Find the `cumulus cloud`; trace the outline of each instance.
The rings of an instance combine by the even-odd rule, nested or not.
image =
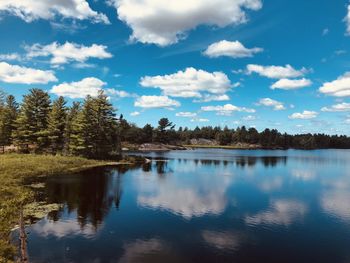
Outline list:
[[[320,87],[319,91],[324,94],[339,97],[345,97],[350,96],[350,72],[348,72],[343,75],[337,78],[336,80],[329,82],[324,83],[322,87]]]
[[[58,80],[57,79],[52,71],[46,70],[40,70],[16,65],[12,65],[5,62],[0,62],[0,81],[8,83],[32,84],[46,84],[50,82],[54,82]]]
[[[134,104],[135,107],[148,108],[148,109],[155,108],[166,108],[170,109],[173,107],[178,107],[181,105],[178,101],[171,99],[167,96],[148,96],[144,95],[136,99],[135,103]]]
[[[196,99],[192,102],[203,102],[220,101],[226,101],[230,100],[230,97],[226,94],[218,95],[204,94],[201,99]]]
[[[107,47],[103,45],[94,44],[90,46],[86,46],[74,43],[67,42],[62,45],[54,41],[52,44],[46,45],[35,44],[31,46],[26,46],[27,56],[28,58],[39,57],[51,57],[51,64],[55,65],[59,65],[68,63],[72,61],[78,62],[86,66],[85,62],[90,58],[96,58],[100,59],[111,58],[112,54],[106,51]]]
[[[127,91],[113,89],[109,88],[110,89],[106,89],[106,94],[111,96],[115,96],[120,98],[137,97],[137,94],[127,92]]]
[[[17,60],[18,61],[22,59],[20,55],[17,53],[13,53],[9,54],[0,54],[0,60],[4,60],[9,61]]]
[[[294,222],[301,219],[307,213],[307,208],[305,204],[299,201],[290,200],[286,200],[280,199],[282,200],[274,200],[271,204],[269,210],[257,214],[253,216],[248,216],[245,218],[245,222],[250,225],[259,225],[263,224],[268,225],[280,225],[289,226]]]
[[[211,73],[203,70],[198,70],[194,68],[188,68],[183,71],[179,71],[173,74],[160,76],[161,75],[150,77],[152,76],[146,76],[140,79],[140,85],[144,87],[149,87],[158,88],[162,90],[163,94],[167,96],[189,98],[202,98],[201,92],[211,93],[212,94],[223,94],[231,89],[232,85],[226,74],[219,72],[215,72]]]
[[[288,117],[291,119],[312,119],[317,117],[318,115],[318,113],[314,111],[308,111],[306,110],[301,113],[294,113]]]
[[[61,96],[68,97],[73,99],[80,98],[84,98],[88,95],[93,96],[97,96],[99,90],[100,90],[107,84],[99,79],[93,77],[89,77],[76,82],[71,82],[69,83],[65,82],[61,84],[53,86],[50,92],[57,95],[57,96]]]
[[[312,81],[308,79],[304,78],[300,79],[289,79],[283,78],[285,79],[281,79],[274,83],[271,87],[273,89],[277,89],[290,90],[297,89],[310,86],[312,85]]]
[[[197,113],[193,112],[179,112],[175,114],[177,115],[175,116],[180,117],[191,117],[189,118],[193,117],[196,117],[197,115]]]
[[[265,66],[253,64],[249,64],[248,66],[247,64],[247,74],[257,73],[261,76],[274,79],[293,78],[300,77],[307,73],[307,69],[303,68],[299,70],[294,69],[291,65],[281,66]]]
[[[263,51],[263,50],[264,49],[255,47],[250,49],[245,47],[243,44],[238,41],[231,41],[223,40],[212,44],[204,51],[204,55],[209,56],[207,57],[215,58],[223,56],[227,56],[232,58],[236,58],[253,57],[254,54],[259,53]]]
[[[42,237],[54,237],[59,239],[68,236],[82,236],[85,238],[93,238],[96,234],[97,230],[93,225],[89,223],[84,225],[83,229],[76,220],[60,220],[59,222],[55,222],[50,220],[45,219],[40,221],[32,227],[32,231],[36,234]]]
[[[202,236],[205,241],[210,245],[218,249],[227,251],[228,250],[237,250],[240,246],[243,240],[243,236],[241,234],[230,232],[212,231],[206,230],[202,232]]]
[[[133,111],[135,112],[130,113],[130,116],[134,116],[133,117],[141,115],[139,114],[141,113],[137,111]]]
[[[260,105],[268,107],[274,107],[272,108],[276,111],[284,110],[286,109],[283,103],[272,99],[270,98],[261,98],[257,104],[258,105]]]
[[[346,24],[346,35],[348,35],[349,37],[350,33],[350,3],[347,7],[347,14],[345,18],[344,19],[344,20]]]
[[[321,201],[321,205],[322,207],[327,213],[340,219],[349,222],[350,220],[350,203],[343,200],[349,200],[350,196],[348,189],[333,189],[335,190],[328,191],[322,195]]]
[[[161,76],[156,76],[152,77],[148,76],[141,78],[140,85],[144,87],[150,87],[157,88],[161,89],[163,93],[167,96],[187,98],[202,98],[201,92],[208,92],[212,94],[223,94],[229,90],[232,85],[225,73],[219,72],[215,72],[211,73],[203,70],[198,70],[194,68],[188,68],[183,71],[179,71],[173,74]]]
[[[139,177],[135,179],[137,183],[138,193],[137,202],[139,206],[145,208],[170,212],[189,220],[195,217],[201,217],[207,215],[219,215],[224,212],[228,201],[226,197],[227,191],[232,182],[232,177],[221,177],[215,173],[213,178],[213,174],[198,173],[199,176],[193,179],[189,178],[184,185],[180,178],[173,176],[169,176],[167,181],[159,181],[157,171],[155,170],[149,173],[142,173]],[[199,169],[191,164],[190,164],[178,169],[185,169],[186,172]],[[147,181],[146,179],[141,177],[147,177]]]
[[[324,107],[320,110],[322,111],[327,112],[345,112],[350,111],[350,103],[342,103],[334,105],[333,105],[329,107]]]
[[[212,111],[217,112],[217,115],[221,115],[228,116],[232,114],[234,112],[242,112],[255,113],[255,110],[253,109],[243,107],[239,107],[231,104],[227,104],[223,106],[205,106],[201,107],[201,110],[204,111],[208,112]]]
[[[132,30],[131,40],[143,43],[150,43],[165,46],[176,43],[181,39],[185,38],[186,34],[189,30],[193,29],[200,25],[205,25],[222,27],[244,23],[248,20],[246,14],[246,10],[258,10],[262,8],[262,0],[256,0],[179,0],[175,1],[149,0],[110,0],[117,10],[118,18],[127,24]]]
[[[170,262],[176,258],[176,255],[170,252],[168,247],[165,243],[165,241],[157,238],[153,238],[145,240],[137,239],[130,243],[125,244],[123,248],[124,248],[124,253],[117,262],[122,263],[128,263],[144,261],[147,262],[152,262],[156,261],[155,258],[161,258],[163,262]],[[95,260],[96,262],[101,261],[99,260]]]
[[[7,13],[18,17],[29,23],[35,20],[40,19],[53,20],[58,15],[63,18],[67,18],[81,20],[89,20],[95,23],[103,23],[108,24],[110,23],[106,15],[97,12],[91,9],[88,2],[85,0],[67,0],[63,1],[61,0],[15,0],[17,1],[9,0],[2,0],[0,3],[0,9],[3,13]]]

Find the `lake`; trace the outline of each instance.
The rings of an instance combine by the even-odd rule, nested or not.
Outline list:
[[[256,263],[269,262],[298,263],[305,262],[350,263],[350,151],[338,150],[296,151],[271,151],[257,150],[252,151],[208,149],[189,151],[175,151],[163,153],[143,153],[153,161],[138,167],[122,167],[93,169],[74,176],[65,175],[49,178],[41,196],[49,201],[65,204],[61,211],[51,213],[45,218],[28,228],[28,251],[31,262],[82,262],[86,263],[119,262],[200,262],[233,262]]]

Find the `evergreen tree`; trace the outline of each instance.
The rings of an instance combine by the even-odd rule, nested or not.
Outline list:
[[[5,92],[0,89],[0,110],[3,106],[4,108],[5,102],[6,95]]]
[[[77,154],[92,158],[104,158],[108,157],[112,154],[118,153],[117,124],[113,107],[104,93],[101,90],[96,98],[89,96],[86,97],[82,108],[72,126],[72,134],[69,148],[70,148],[73,154]]]
[[[67,114],[66,102],[63,97],[59,97],[58,99],[53,102],[52,108],[49,114],[48,119],[48,129],[49,147],[52,153],[62,152],[64,147],[65,140],[64,136],[65,134],[65,130]]]
[[[94,99],[93,103],[94,111],[96,115],[96,126],[95,128],[97,132],[96,137],[96,150],[94,153],[96,157],[101,158],[105,157],[116,151],[117,141],[117,126],[115,110],[102,90],[101,90],[98,95],[96,99]]]
[[[80,103],[78,102],[73,102],[72,106],[66,111],[68,111],[66,115],[65,125],[64,140],[65,138],[64,145],[64,153],[67,154],[73,154],[74,150],[71,147],[73,146],[74,149],[74,143],[73,143],[77,136],[77,132],[78,130],[76,124],[77,126],[78,119],[81,109]]]
[[[146,142],[152,142],[153,134],[153,130],[154,130],[152,126],[150,124],[147,124],[143,127],[142,132],[143,136],[143,140],[144,144]]]
[[[175,125],[166,118],[161,118],[158,123],[158,128],[155,135],[157,135],[156,136],[155,140],[159,142],[166,143],[170,141],[170,139],[167,135],[170,133],[168,131],[174,130],[175,126]]]
[[[50,110],[50,98],[47,92],[39,89],[31,89],[29,95],[24,96],[19,115],[16,121],[16,131],[14,134],[16,144],[28,150],[28,146],[31,145],[35,147],[36,151],[43,151],[47,147],[48,143],[48,130],[47,132],[48,117]]]
[[[15,121],[17,117],[18,111],[18,105],[16,101],[15,100],[14,96],[10,95],[6,97],[6,103],[4,104],[0,110],[1,111],[0,116],[0,145],[6,146],[7,145],[11,145],[12,143],[12,135],[15,128]]]
[[[67,123],[66,130],[67,137],[66,146],[66,150],[72,155],[84,155],[85,146],[84,129],[83,124],[84,126],[84,115],[82,111],[82,106],[81,108],[79,104],[79,108],[74,108],[72,107],[68,116],[69,120]]]

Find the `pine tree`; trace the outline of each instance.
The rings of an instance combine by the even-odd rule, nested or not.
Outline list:
[[[97,139],[96,151],[95,153],[98,158],[105,157],[109,155],[116,150],[116,141],[117,126],[115,116],[114,109],[112,105],[109,101],[107,96],[105,95],[103,91],[100,91],[97,97],[94,101],[94,110],[96,114],[97,120],[97,135],[96,139]]]
[[[118,151],[117,128],[117,124],[113,107],[104,93],[101,90],[96,98],[89,96],[86,97],[82,108],[72,125],[72,132],[70,138],[69,148],[72,154],[77,154],[92,158],[106,158]]]
[[[47,92],[39,89],[31,89],[29,95],[24,96],[19,115],[16,121],[16,131],[14,135],[15,143],[26,150],[28,150],[28,146],[31,145],[36,148],[34,150],[41,152],[47,147],[48,143],[48,132],[47,128],[48,122],[48,117],[50,110],[50,98]]]
[[[0,145],[4,146],[13,144],[12,143],[12,135],[15,128],[15,121],[17,117],[18,111],[18,105],[16,101],[15,100],[14,96],[10,95],[6,97],[6,103],[1,107],[0,112],[1,110],[0,117]]]
[[[65,122],[65,131],[64,136],[65,140],[64,145],[64,153],[67,154],[73,154],[74,150],[70,147],[74,147],[73,142],[77,134],[76,135],[77,129],[76,130],[77,121],[78,117],[81,110],[81,107],[79,102],[73,102],[73,104],[68,110],[67,116]]]
[[[64,147],[65,139],[64,139],[67,114],[66,102],[63,97],[59,97],[58,99],[53,102],[52,108],[49,114],[48,119],[48,131],[49,147],[51,152],[53,153],[62,152]]]

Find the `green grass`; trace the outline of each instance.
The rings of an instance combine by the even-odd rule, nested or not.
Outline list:
[[[71,173],[94,167],[109,165],[113,163],[101,161],[90,160],[78,157],[72,157],[44,155],[5,154],[0,156],[0,262],[10,262],[17,250],[9,243],[9,236],[12,228],[18,224],[20,208],[33,202],[33,190],[29,187],[23,185],[24,179],[29,179],[34,180],[38,177],[52,176],[64,173]]]

